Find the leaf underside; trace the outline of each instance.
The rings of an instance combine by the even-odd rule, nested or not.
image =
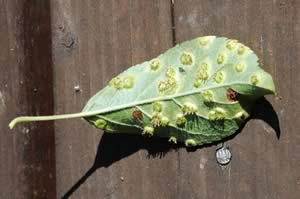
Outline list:
[[[127,132],[149,136],[157,136],[170,138],[173,143],[184,142],[186,146],[193,146],[206,144],[220,140],[233,134],[238,130],[248,117],[256,99],[264,95],[274,93],[275,89],[272,77],[259,67],[258,58],[251,49],[235,40],[228,39],[223,37],[207,36],[197,38],[179,44],[153,59],[131,67],[112,79],[105,88],[100,91],[88,101],[82,112],[73,114],[53,116],[27,117],[17,118],[10,123],[11,129],[17,122],[40,121],[82,117],[96,127],[104,130],[109,133],[118,133]]]
[[[104,129],[108,132],[129,132],[151,136],[169,137],[172,142],[184,142],[188,146],[192,146],[205,144],[220,140],[235,133],[249,115],[252,106],[257,98],[274,92],[274,86],[271,76],[260,68],[257,56],[246,46],[233,40],[211,36],[197,38],[177,45],[154,59],[131,67],[110,81],[107,86],[88,101],[82,112],[91,112],[109,108],[113,110],[84,118],[95,126]]]

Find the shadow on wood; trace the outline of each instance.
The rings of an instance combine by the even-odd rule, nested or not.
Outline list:
[[[175,145],[167,141],[169,139],[157,137],[153,137],[150,139],[137,135],[122,134],[118,134],[104,133],[99,143],[96,156],[94,163],[90,169],[68,190],[62,198],[68,198],[98,169],[104,167],[108,167],[114,163],[124,158],[133,154],[142,149],[148,150],[148,158],[161,158],[167,153],[171,150],[177,150],[180,148],[186,147],[182,144]],[[273,128],[277,135],[278,140],[280,136],[280,128],[279,121],[278,117],[271,104],[264,98],[261,98],[257,103],[252,116],[250,119],[259,119],[264,121],[267,123]],[[242,130],[244,126],[242,126],[239,131],[223,140],[209,144],[204,145],[197,147],[191,147],[187,148],[187,152],[192,152],[205,147],[209,147],[217,144],[221,142],[225,142],[235,137]]]
[[[258,100],[254,108],[252,115],[250,119],[257,119],[262,120],[266,123],[272,127],[275,132],[278,139],[280,138],[281,132],[279,120],[278,116],[273,107],[271,103],[264,98],[260,98],[262,99]]]

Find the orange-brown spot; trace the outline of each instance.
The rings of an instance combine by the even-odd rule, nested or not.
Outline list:
[[[226,94],[228,100],[233,101],[237,101],[239,97],[239,94],[237,92],[230,88],[228,88]]]

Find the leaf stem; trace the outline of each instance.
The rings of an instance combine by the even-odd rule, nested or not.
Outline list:
[[[9,128],[12,129],[14,128],[16,124],[23,122],[41,121],[57,120],[66,119],[76,118],[85,116],[84,112],[79,112],[81,113],[67,114],[60,115],[46,116],[26,116],[18,117],[12,120],[9,124]]]
[[[16,124],[23,122],[41,121],[58,120],[76,118],[83,117],[87,117],[101,114],[109,112],[116,111],[121,109],[128,108],[134,106],[150,103],[154,101],[166,100],[170,100],[173,98],[189,95],[200,92],[204,90],[209,89],[223,87],[230,86],[225,84],[221,86],[213,86],[205,88],[202,88],[195,90],[179,94],[168,96],[162,96],[155,98],[144,100],[139,101],[126,104],[120,105],[114,107],[110,107],[99,110],[82,112],[70,114],[55,115],[49,116],[26,116],[18,117],[12,120],[9,124],[9,128],[12,129],[14,128]],[[239,85],[243,85],[245,83],[235,83]]]

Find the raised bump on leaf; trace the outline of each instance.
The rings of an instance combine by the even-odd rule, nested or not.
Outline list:
[[[142,134],[150,137],[153,136],[154,132],[154,128],[150,126],[145,126]]]
[[[193,114],[197,112],[198,109],[196,105],[192,103],[188,102],[187,102],[183,104],[183,106],[182,110],[185,115]]]
[[[177,83],[175,78],[171,77],[168,78],[164,80],[161,80],[159,83],[158,88],[161,93],[174,93],[176,91]]]
[[[166,77],[170,78],[174,78],[176,76],[176,72],[174,68],[170,67],[169,67],[166,72]]]
[[[207,80],[209,75],[208,74],[207,70],[200,68],[198,72],[197,73],[197,79],[203,80]]]
[[[225,78],[224,75],[225,77],[224,72],[220,71],[218,71],[215,76],[214,78],[215,82],[219,84],[220,83],[225,80],[223,79]]]
[[[161,112],[162,110],[162,103],[158,102],[154,102],[153,105],[153,111],[156,112]]]
[[[239,63],[235,65],[235,70],[238,72],[243,72],[245,68],[245,64],[243,63]]]
[[[214,93],[210,90],[205,90],[202,95],[204,99],[204,101],[208,102],[212,102],[214,97],[213,94]]]
[[[158,127],[161,126],[162,114],[159,112],[154,112],[152,113],[151,122],[154,127]]]
[[[191,53],[185,52],[181,54],[183,55],[180,56],[180,60],[183,65],[192,65],[193,61],[193,55]]]
[[[107,124],[107,122],[103,119],[97,119],[94,123],[94,124],[97,128],[104,129],[105,129],[105,128]]]
[[[176,115],[176,125],[180,126],[186,123],[186,119],[184,115],[181,113],[180,113]]]
[[[204,70],[208,70],[208,64],[205,62],[203,62],[202,64],[201,62],[200,69]]]
[[[155,59],[151,61],[150,66],[151,70],[156,71],[160,66],[160,61],[157,59]]]
[[[219,54],[217,60],[218,65],[219,64],[223,64],[225,60],[225,55],[223,54]]]
[[[203,36],[205,37],[200,37],[199,40],[199,44],[204,47],[205,46],[206,46],[210,43],[215,39],[215,36]]]
[[[213,110],[209,111],[208,115],[209,119],[214,120],[218,120],[225,119],[226,115],[226,111],[223,109],[219,107],[214,108]]]
[[[245,53],[246,49],[246,47],[245,46],[241,44],[238,48],[237,52],[239,55],[243,55]]]
[[[185,142],[185,144],[187,147],[196,146],[197,144],[195,140],[193,139],[187,139]]]
[[[249,114],[248,113],[244,111],[239,111],[241,112],[236,113],[234,117],[235,118],[242,120],[247,119],[245,118],[249,117]]]
[[[212,110],[208,112],[208,118],[211,120],[215,120],[216,118],[216,114],[215,110]]]
[[[123,82],[123,88],[127,88],[128,89],[133,87],[134,83],[134,77],[130,76],[126,77],[124,77]]]
[[[201,86],[202,82],[202,80],[200,79],[195,79],[194,82],[194,84],[193,84],[195,88],[199,88]]]
[[[121,78],[120,77],[116,77],[114,78],[110,81],[110,85],[111,85],[117,89],[119,89],[123,88],[123,82]]]
[[[228,40],[226,44],[226,48],[230,50],[232,50],[236,47],[237,43],[237,40]]]
[[[162,116],[161,119],[161,125],[163,126],[167,126],[168,125],[170,121],[168,117],[164,116]]]
[[[251,84],[256,85],[258,84],[259,80],[257,76],[258,75],[252,75],[250,78],[250,80]]]
[[[171,136],[168,141],[173,143],[176,144],[177,144],[177,138],[173,136]]]

